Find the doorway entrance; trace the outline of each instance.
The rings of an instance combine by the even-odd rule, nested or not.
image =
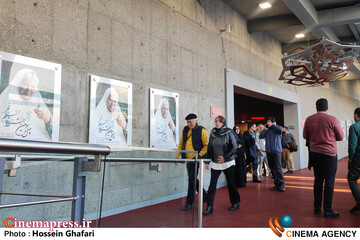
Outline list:
[[[266,119],[271,116],[275,118],[278,125],[284,126],[284,122],[283,105],[282,103],[276,103],[261,99],[241,94],[242,90],[238,87],[235,87],[234,92],[234,120],[235,120],[234,124],[240,127],[242,133],[247,130],[250,123],[256,123],[256,125],[262,124],[266,125]]]
[[[307,167],[307,156],[304,152],[304,148],[302,135],[301,104],[300,97],[298,94],[253,78],[249,76],[237,72],[230,69],[225,69],[226,81],[226,114],[228,126],[233,127],[237,123],[244,121],[252,121],[251,117],[264,117],[264,119],[253,119],[254,120],[261,120],[264,124],[266,121],[266,117],[272,116],[276,118],[278,125],[289,127],[289,131],[293,134],[299,146],[298,152],[293,152],[293,158],[296,169],[301,169]],[[244,102],[240,104],[239,99]],[[261,105],[265,105],[267,107],[261,107]]]

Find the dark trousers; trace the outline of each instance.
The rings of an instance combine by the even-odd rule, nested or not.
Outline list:
[[[226,177],[227,182],[228,184],[228,188],[229,196],[231,204],[235,204],[240,202],[240,196],[237,190],[237,187],[234,178],[234,171],[235,167],[231,166],[223,171]],[[216,190],[217,182],[222,170],[217,170],[211,169],[211,177],[210,184],[207,195],[207,205],[209,206],[213,206]]]
[[[352,161],[350,162],[349,160],[348,167],[348,173],[347,177],[349,186],[351,190],[357,204],[360,205],[360,190],[359,186],[357,182],[360,176],[360,163]]]
[[[282,158],[281,153],[268,153],[267,151],[266,155],[267,154],[268,161],[271,172],[274,179],[274,183],[276,187],[281,188],[281,187],[285,187],[284,178],[282,168]]]
[[[260,160],[258,156],[253,160],[252,165],[252,172],[253,182],[260,182],[264,179],[262,179],[261,169]]]
[[[321,209],[323,191],[324,193],[324,206],[323,204],[324,211],[332,211],[332,203],[334,188],[335,177],[337,169],[337,160],[338,160],[337,156],[330,156],[319,153],[314,152],[310,152],[310,157],[313,165],[314,175],[315,176],[314,183],[314,209]]]
[[[245,158],[243,153],[239,153],[235,160],[236,163],[235,166],[234,172],[235,182],[237,186],[238,187],[242,187],[246,186],[246,180],[247,182],[246,176],[247,172],[246,167],[246,163]]]
[[[199,164],[197,164],[197,167],[195,172],[195,167],[196,163],[194,162],[187,162],[187,166],[188,178],[188,190],[186,204],[188,204],[192,205],[194,201],[195,197],[195,180],[196,182],[196,191],[199,192],[199,180],[197,179],[197,175],[199,168]],[[203,193],[204,199],[206,195],[205,190],[205,189],[203,189]],[[196,171],[196,176],[195,174]]]

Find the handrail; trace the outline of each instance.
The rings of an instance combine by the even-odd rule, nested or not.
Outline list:
[[[186,150],[170,149],[164,149],[156,148],[144,147],[124,146],[120,146],[108,145],[109,149],[110,147],[111,152],[117,152],[127,150],[136,150],[147,151],[164,152],[172,152],[189,153],[197,153],[197,151]]]
[[[91,144],[60,142],[33,141],[23,140],[10,139],[6,139],[0,138],[0,152],[5,152],[10,153],[8,152],[21,153],[46,153],[69,154],[75,154],[98,155],[107,155],[110,153],[110,149],[108,146]]]
[[[73,154],[96,155],[107,155],[113,152],[117,152],[121,151],[130,150],[128,151],[135,150],[149,151],[162,152],[169,152],[192,153],[197,153],[197,151],[193,151],[172,149],[162,149],[143,147],[116,146],[108,145],[110,146],[95,144],[78,143],[70,142],[58,142],[36,141],[23,140],[13,139],[8,139],[0,138],[0,152],[9,153],[9,152],[18,153],[38,153],[61,154]]]
[[[34,205],[43,204],[59,202],[69,201],[73,201],[77,199],[79,197],[70,197],[66,198],[63,198],[51,200],[46,200],[30,202],[21,203],[9,204],[0,205],[0,209],[15,207],[27,206]]]
[[[26,193],[22,193],[6,192],[0,192],[0,196],[1,194],[6,195],[14,195],[25,196],[42,197],[57,197],[65,198],[74,197],[71,195],[62,195],[46,194],[42,194]]]
[[[171,149],[160,149],[143,147],[115,146],[109,146],[93,144],[60,142],[32,141],[0,138],[0,155],[2,164],[2,175],[8,158],[12,158],[10,154],[23,155],[23,160],[32,161],[71,161],[73,156],[78,158],[74,162],[74,174],[73,191],[73,195],[60,195],[29,193],[14,193],[2,191],[2,180],[0,186],[0,195],[16,195],[25,196],[48,197],[58,197],[58,199],[20,203],[0,205],[0,209],[15,207],[68,201],[72,201],[72,219],[82,219],[84,212],[85,180],[86,172],[93,171],[100,171],[101,162],[104,162],[103,171],[102,190],[100,195],[102,200],[103,192],[103,185],[105,174],[105,166],[106,162],[134,162],[167,163],[196,162],[197,164],[210,161],[207,159],[198,159],[198,152],[194,151]],[[186,153],[196,153],[196,159],[187,159],[163,158],[163,159],[147,157],[116,157],[116,155],[107,159],[100,156],[106,156],[112,153],[117,153],[134,150],[136,151],[162,152],[175,153],[175,152]],[[202,192],[199,195],[199,207],[198,226],[202,227]],[[95,161],[88,161],[90,158],[79,158],[79,155],[91,156],[92,154],[95,158]],[[44,157],[35,154],[54,154],[51,156]],[[203,178],[203,165],[200,168],[200,177]],[[99,224],[101,219],[102,203],[100,203],[100,211]],[[5,155],[8,157],[2,157],[1,155]],[[201,179],[201,189],[203,182]],[[192,219],[195,220],[195,214]]]

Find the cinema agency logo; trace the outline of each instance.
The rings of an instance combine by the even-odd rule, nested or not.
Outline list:
[[[293,237],[307,238],[316,237],[322,237],[320,238],[329,237],[335,237],[346,238],[344,237],[351,238],[355,238],[357,234],[357,230],[342,230],[344,229],[338,230],[334,229],[330,230],[320,230],[322,231],[314,230],[287,230],[285,233],[285,227],[290,227],[292,223],[292,219],[289,215],[285,215],[280,218],[281,217],[273,217],[269,219],[269,225],[272,230],[278,237],[282,237],[282,236],[284,232],[285,236],[290,238]]]
[[[281,217],[273,217],[269,219],[269,225],[272,230],[278,237],[282,237],[282,233],[285,231],[284,227],[290,227],[292,223],[292,219],[290,216],[286,215],[285,215],[280,218]]]

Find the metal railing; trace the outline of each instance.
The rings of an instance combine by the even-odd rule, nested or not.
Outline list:
[[[56,197],[57,199],[8,204],[1,205],[1,197],[0,200],[0,209],[50,203],[68,201],[72,201],[71,216],[71,220],[81,222],[84,216],[86,176],[86,172],[99,172],[101,169],[101,161],[104,165],[102,174],[100,200],[100,209],[99,226],[100,228],[105,171],[106,162],[138,162],[159,163],[177,163],[196,162],[196,164],[200,164],[199,169],[199,189],[203,189],[203,179],[204,169],[203,167],[204,159],[198,159],[198,155],[197,151],[158,149],[142,147],[128,147],[108,146],[92,144],[71,143],[61,142],[27,141],[8,139],[0,139],[0,195],[13,195],[24,196],[47,197]],[[12,160],[16,158],[25,161],[74,161],[73,187],[73,191],[72,195],[59,195],[35,193],[20,193],[6,192],[2,191],[3,185],[3,175],[6,169],[10,171],[14,164]],[[140,150],[145,151],[174,153],[178,152],[183,153],[196,153],[195,159],[191,159],[149,158],[147,157],[139,158],[115,157],[105,158],[111,153],[126,151]],[[203,197],[203,192],[199,190],[198,205],[198,227],[202,227]],[[193,224],[195,219],[195,211],[193,217]],[[88,158],[94,156],[94,160]],[[47,156],[42,155],[47,153]]]

